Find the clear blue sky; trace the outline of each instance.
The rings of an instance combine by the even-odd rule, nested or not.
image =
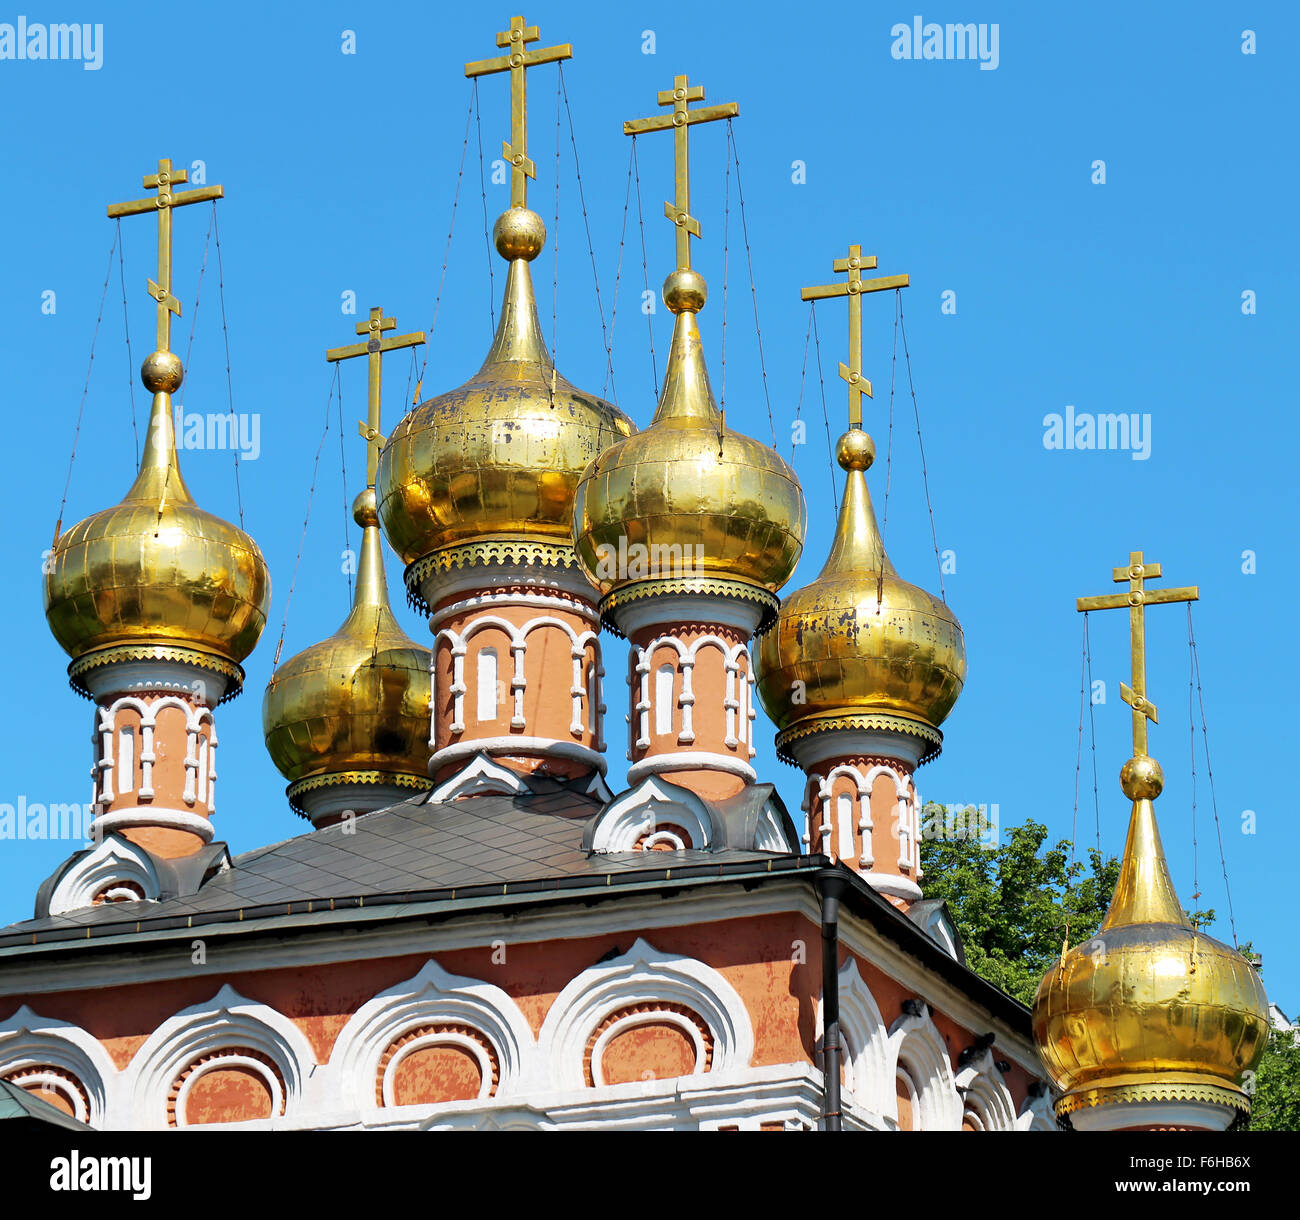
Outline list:
[[[542,4],[526,13],[544,39],[576,47],[565,72],[607,319],[619,260],[629,154],[620,121],[656,112],[655,95],[683,71],[742,110],[735,125],[775,429],[788,455],[809,317],[798,288],[832,279],[830,263],[852,241],[913,280],[904,300],[940,547],[956,554],[946,592],[965,629],[971,672],[939,759],[919,775],[925,798],[996,805],[1003,829],[1033,818],[1071,834],[1079,711],[1081,624],[1074,597],[1113,591],[1109,572],[1137,547],[1164,564],[1165,584],[1200,584],[1195,617],[1224,844],[1239,934],[1263,951],[1269,994],[1293,1015],[1300,1006],[1300,963],[1291,890],[1300,826],[1284,805],[1297,669],[1287,621],[1297,600],[1294,481],[1296,353],[1296,10],[1282,4],[1045,6],[971,3],[919,9],[924,21],[998,23],[998,64],[892,58],[892,25],[912,22],[917,7],[871,3],[783,6]],[[302,832],[260,740],[260,709],[293,571],[331,377],[322,353],[353,336],[342,293],[395,315],[403,331],[431,326],[471,94],[462,63],[491,55],[513,8],[481,17],[442,5],[115,5],[103,15],[103,65],[0,61],[3,257],[0,328],[7,410],[5,564],[12,592],[0,605],[6,650],[0,802],[87,800],[91,706],[70,693],[41,609],[40,563],[57,515],[113,229],[104,205],[136,196],[159,155],[205,166],[228,193],[219,214],[236,411],[260,414],[260,456],[241,465],[244,516],[274,574],[271,622],[249,663],[245,696],[222,709],[218,830],[236,852]],[[344,506],[361,485],[364,370],[344,369],[348,488],[342,487],[337,422],[326,437],[284,656],[332,632],[346,609]],[[118,271],[114,263],[64,524],[112,503],[130,483],[135,451]],[[1151,740],[1169,781],[1157,808],[1182,899],[1194,893],[1186,619],[1183,606],[1153,609],[1149,620],[1150,690],[1162,713]],[[474,372],[487,345],[490,307],[477,139],[472,134],[441,309],[430,343],[425,393],[453,387]],[[600,392],[606,366],[566,121],[561,121],[558,362],[573,382]],[[1128,813],[1115,776],[1129,752],[1129,716],[1117,693],[1127,673],[1127,615],[1093,617],[1093,671],[1108,687],[1096,714],[1103,847],[1120,851]],[[716,391],[721,385],[726,130],[712,124],[694,136],[696,264],[712,284],[703,324]],[[725,400],[731,426],[770,438],[732,174]],[[887,543],[901,574],[933,590],[937,579],[901,355]],[[613,350],[619,404],[643,425],[654,407],[633,197]],[[802,405],[810,441],[793,452],[809,501],[810,531],[796,586],[816,575],[834,525],[820,394],[811,370]],[[1151,453],[1045,449],[1044,416],[1066,411],[1149,415]],[[189,410],[227,409],[214,247],[210,254],[184,400]],[[671,142],[661,135],[637,141],[652,288],[671,267]],[[555,227],[556,69],[530,74],[535,207]],[[0,842],[0,918],[19,919],[68,845]],[[867,418],[882,450],[871,488],[882,505],[893,298],[868,300],[864,366],[878,388]],[[134,364],[152,337],[153,222],[123,222]],[[206,205],[176,213],[177,349],[188,341],[209,214]],[[1199,765],[1199,904],[1221,912],[1215,934],[1231,939],[1204,762]],[[202,505],[233,519],[237,511],[230,452],[183,452],[185,476]],[[843,429],[845,310],[827,304],[818,314],[832,435]],[[490,161],[508,132],[507,87],[500,76],[481,85],[483,146]],[[610,641],[611,780],[621,783],[622,656]],[[409,366],[403,353],[389,363],[385,427],[401,413]],[[765,730],[759,764],[797,810],[797,774],[775,762]],[[551,333],[553,247],[535,265],[545,329]],[[1078,836],[1095,838],[1090,757],[1085,755]],[[27,6],[32,23],[85,16],[85,7]],[[661,371],[670,321],[661,308],[653,329]],[[489,219],[508,204],[507,187],[487,185]],[[1256,30],[1258,54],[1242,54],[1242,28]],[[341,54],[345,29],[356,31],[356,55]],[[148,403],[134,381],[140,426]]]

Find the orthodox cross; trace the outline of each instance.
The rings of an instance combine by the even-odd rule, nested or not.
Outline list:
[[[422,344],[427,340],[423,331],[383,339],[380,333],[396,329],[395,318],[384,318],[382,308],[372,307],[367,321],[356,324],[356,333],[369,336],[365,342],[328,350],[326,354],[327,361],[335,363],[363,355],[368,355],[368,422],[358,422],[360,435],[368,441],[367,472],[367,487],[375,487],[379,452],[387,439],[380,432],[380,415],[382,356],[384,352]]]
[[[173,170],[171,159],[159,159],[156,173],[144,176],[143,185],[146,189],[157,189],[157,196],[109,205],[106,212],[110,219],[156,211],[158,220],[157,244],[158,281],[148,280],[148,292],[157,301],[157,350],[167,353],[170,349],[171,314],[181,316],[180,302],[172,294],[172,208],[225,197],[222,185],[207,186],[177,193],[173,188],[187,182],[187,171]]]
[[[1121,698],[1133,708],[1133,747],[1135,756],[1146,756],[1148,752],[1147,720],[1158,723],[1157,707],[1146,696],[1145,609],[1147,605],[1193,601],[1199,598],[1199,587],[1149,590],[1145,587],[1145,579],[1162,577],[1161,564],[1145,562],[1141,551],[1131,552],[1129,566],[1113,568],[1113,581],[1129,583],[1129,592],[1076,599],[1076,607],[1079,612],[1128,606],[1130,613],[1132,688],[1121,683]]]
[[[860,245],[850,245],[847,257],[834,260],[833,271],[848,273],[847,282],[820,286],[806,287],[801,290],[801,300],[810,301],[848,295],[849,302],[849,364],[839,362],[839,374],[849,385],[849,413],[850,429],[862,429],[862,394],[872,397],[872,384],[861,372],[862,313],[861,294],[908,287],[910,277],[906,274],[863,280],[861,271],[877,268],[876,256],[862,256]]]
[[[546,63],[572,58],[572,48],[570,44],[526,51],[525,45],[540,40],[539,27],[526,25],[522,15],[511,18],[510,30],[496,33],[497,46],[511,48],[507,55],[465,64],[465,75],[470,78],[507,71],[511,73],[511,141],[503,143],[503,154],[512,166],[511,207],[527,207],[527,179],[536,177],[536,165],[527,155],[526,69]]]
[[[664,204],[665,216],[676,225],[677,270],[689,270],[691,266],[690,236],[701,237],[699,221],[690,214],[689,148],[688,135],[690,125],[738,116],[738,103],[726,103],[690,110],[690,102],[702,101],[705,95],[703,86],[689,85],[687,75],[674,77],[674,89],[657,93],[658,105],[673,107],[672,114],[625,121],[623,134],[635,136],[640,133],[673,129],[675,138],[675,200]]]

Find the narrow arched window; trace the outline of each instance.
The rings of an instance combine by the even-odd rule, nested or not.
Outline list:
[[[477,662],[477,718],[479,722],[496,720],[498,712],[498,655],[495,648],[484,648],[479,652]]]
[[[664,663],[655,673],[655,728],[657,734],[670,734],[673,728],[673,696],[675,675],[674,666]]]
[[[117,788],[119,793],[125,793],[134,790],[135,742],[135,731],[133,727],[123,727],[118,734],[117,769]]]

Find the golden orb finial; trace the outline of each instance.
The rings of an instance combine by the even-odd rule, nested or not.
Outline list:
[[[678,269],[667,276],[663,288],[663,299],[667,308],[673,313],[677,314],[687,311],[697,313],[701,311],[707,301],[707,285],[703,276],[690,269]]]
[[[518,259],[533,261],[545,246],[547,231],[542,217],[532,210],[522,207],[512,207],[497,217],[493,233],[495,246],[500,256],[507,261]]]
[[[836,448],[836,459],[841,468],[847,471],[854,470],[865,472],[873,465],[876,454],[876,447],[872,437],[860,429],[851,429],[839,438]]]
[[[358,494],[353,503],[353,519],[361,527],[377,526],[379,522],[376,491],[373,487],[368,487]]]
[[[168,351],[154,351],[143,361],[140,372],[141,379],[146,389],[153,393],[161,393],[174,394],[181,386],[184,374],[181,359],[176,355]]]
[[[1133,756],[1121,767],[1120,778],[1122,790],[1130,800],[1154,800],[1161,794],[1164,784],[1163,772],[1158,762],[1149,756]]]

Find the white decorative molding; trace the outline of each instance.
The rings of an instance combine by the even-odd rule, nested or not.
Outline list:
[[[881,872],[869,872],[860,874],[868,884],[879,893],[900,898],[910,902],[919,901],[923,896],[920,887],[907,878]]]
[[[430,1025],[446,1023],[466,1026],[478,1032],[494,1050],[499,1078],[493,1093],[491,1063],[484,1058],[481,1045],[449,1032],[413,1042],[400,1053],[404,1054],[425,1045],[454,1044],[468,1051],[479,1063],[483,1081],[483,1096],[507,1097],[526,1088],[534,1071],[536,1042],[528,1022],[514,1000],[500,987],[475,979],[451,975],[430,958],[418,973],[371,998],[356,1011],[337,1038],[326,1069],[339,1100],[347,1107],[364,1111],[380,1109],[376,1099],[380,1065],[386,1051],[402,1036]],[[386,1106],[395,1105],[393,1079],[401,1054],[388,1064],[382,1086]]]
[[[696,794],[651,775],[611,801],[596,817],[592,827],[591,852],[601,854],[633,851],[643,836],[656,834],[659,827],[665,824],[679,827],[688,833],[693,849],[707,849],[714,841],[709,809]],[[684,845],[677,839],[677,848]]]
[[[149,854],[126,838],[117,834],[109,834],[64,872],[50,897],[47,914],[53,916],[94,906],[94,898],[110,885],[131,882],[139,886],[145,900],[156,900],[160,894],[160,882],[152,859]]]
[[[586,1083],[584,1062],[587,1046],[598,1027],[609,1016],[629,1006],[679,1006],[699,1016],[712,1037],[712,1055],[709,1076],[718,1075],[725,1082],[748,1069],[754,1051],[754,1036],[749,1014],[740,996],[722,974],[698,960],[659,951],[642,939],[637,939],[629,951],[618,957],[592,966],[570,981],[552,1003],[538,1036],[538,1063],[554,1089],[581,1089]],[[646,1019],[660,1020],[657,1010]],[[695,1080],[700,1073],[676,1081]]]
[[[726,675],[723,705],[725,716],[725,745],[732,750],[745,744],[747,757],[754,757],[750,737],[748,687],[752,681],[747,644],[743,641],[733,644],[714,634],[701,635],[687,644],[674,635],[664,634],[651,640],[643,647],[633,645],[630,650],[634,673],[640,676],[640,696],[634,709],[640,720],[640,732],[634,746],[641,749],[650,747],[649,712],[653,702],[656,712],[656,733],[664,732],[658,721],[674,722],[679,719],[659,706],[664,695],[656,681],[652,701],[649,675],[659,648],[671,648],[677,656],[677,673],[681,676],[680,689],[673,683],[671,689],[676,690],[675,707],[680,712],[677,744],[689,745],[695,741],[693,711],[696,698],[693,687],[693,672],[701,650],[707,647],[716,647],[722,654]],[[746,663],[742,674],[740,661],[743,654]]]
[[[129,693],[99,708],[100,756],[96,764],[100,776],[96,802],[103,808],[114,800],[113,776],[117,761],[115,756],[118,739],[117,715],[124,710],[133,710],[139,715],[140,735],[138,796],[141,801],[149,801],[154,797],[153,768],[156,761],[155,742],[159,713],[169,708],[177,709],[185,715],[187,737],[183,799],[189,807],[201,799],[210,807],[216,775],[212,754],[217,744],[215,721],[211,707],[174,693],[147,700]],[[136,790],[133,774],[129,786],[118,785],[119,792]],[[205,722],[208,726],[207,739],[203,737],[202,729]],[[204,780],[201,791],[199,783],[200,774]],[[131,765],[133,773],[136,760],[132,758]]]
[[[545,610],[561,610],[576,614],[595,626],[599,625],[599,615],[591,605],[548,594],[535,594],[514,591],[483,594],[463,599],[442,607],[429,616],[429,629],[435,633],[450,618],[491,608],[513,606]]]
[[[1197,1101],[1146,1101],[1107,1105],[1096,1105],[1075,1110],[1070,1115],[1071,1126],[1077,1131],[1108,1131],[1133,1127],[1187,1128],[1212,1131],[1223,1131],[1230,1125],[1237,1113],[1231,1106]]]
[[[91,830],[92,837],[96,839],[104,838],[128,828],[143,827],[182,830],[195,834],[206,844],[214,838],[214,828],[206,816],[183,810],[146,806],[142,807],[130,807],[99,815],[92,821]]]
[[[775,800],[768,798],[760,811],[755,828],[755,839],[752,846],[755,850],[794,854],[800,854],[797,842],[790,841],[786,829],[786,821],[782,817]]]
[[[751,637],[761,621],[765,609],[758,603],[735,598],[717,597],[692,593],[683,595],[657,596],[618,605],[614,610],[620,629],[629,638],[647,628],[673,623],[687,624],[708,623],[731,627]]]
[[[574,612],[581,613],[594,605],[597,593],[581,571],[559,567],[543,567],[513,562],[503,562],[465,569],[453,568],[447,571],[429,572],[420,583],[421,592],[426,604],[436,608],[432,617],[441,614],[441,603],[459,594],[470,594],[469,601],[501,595],[500,605],[517,598],[524,604],[532,604],[522,599],[558,594],[566,595],[578,603]],[[520,593],[520,587],[536,590],[550,590],[549,594]],[[592,610],[590,616],[593,620],[597,617]]]
[[[130,1104],[117,1126],[139,1129],[167,1128],[169,1092],[186,1068],[205,1055],[247,1049],[255,1051],[274,1064],[283,1082],[284,1119],[289,1120],[301,1103],[305,1082],[317,1063],[309,1042],[295,1023],[269,1006],[246,999],[227,984],[210,1000],[187,1008],[165,1020],[137,1051],[122,1074],[122,1095]],[[214,1068],[224,1066],[233,1060],[231,1055],[213,1061]],[[281,1102],[277,1099],[271,1123],[276,1126]],[[177,1124],[184,1125],[183,1106],[177,1105]]]
[[[527,728],[524,712],[524,699],[527,687],[526,664],[527,638],[532,631],[544,627],[557,628],[568,637],[573,670],[569,694],[572,701],[571,734],[579,738],[588,730],[599,745],[602,698],[600,677],[604,674],[598,632],[588,628],[578,633],[566,620],[547,614],[537,615],[520,626],[498,615],[484,614],[474,619],[461,632],[445,626],[436,631],[435,649],[445,641],[449,646],[453,664],[453,680],[450,690],[453,697],[451,732],[464,732],[466,683],[464,668],[470,639],[484,629],[500,630],[508,640],[514,667],[509,685],[513,698],[511,728]],[[590,666],[596,673],[596,679],[590,686],[583,681],[582,671],[590,648]],[[583,704],[587,706],[586,725],[583,719]]]
[[[435,752],[430,758],[429,773],[434,774],[445,766],[461,762],[480,752],[491,755],[541,755],[578,762],[604,775],[607,765],[605,759],[594,750],[576,743],[559,741],[549,738],[517,736],[494,736],[453,743]]]
[[[899,1017],[890,1028],[887,1042],[891,1082],[899,1067],[903,1069],[916,1091],[913,1119],[917,1130],[960,1130],[962,1115],[962,1101],[957,1091],[947,1046],[926,1007],[924,1016],[905,1014]],[[891,1096],[886,1114],[898,1122],[896,1100]]]
[[[22,1077],[14,1083],[48,1086],[68,1098],[76,1118],[97,1129],[104,1125],[115,1094],[119,1076],[108,1053],[99,1041],[79,1026],[56,1019],[42,1017],[24,1004],[11,1017],[0,1023],[0,1078],[20,1073]],[[58,1072],[66,1073],[80,1085],[80,1091],[67,1087],[67,1082],[57,1077]]]
[[[1015,1121],[1015,1129],[1023,1131],[1043,1131],[1060,1132],[1055,1116],[1054,1099],[1050,1090],[1044,1089],[1036,1096],[1027,1096]]]
[[[647,776],[683,770],[716,770],[739,776],[749,784],[757,781],[756,772],[748,763],[716,753],[689,751],[679,751],[651,756],[635,763],[628,769],[627,782],[632,786]]]
[[[963,1100],[964,1120],[970,1120],[977,1130],[992,1131],[1009,1131],[1017,1129],[1017,1118],[1013,1100],[1002,1074],[997,1067],[991,1049],[987,1048],[957,1073],[954,1083]]]
[[[893,1059],[884,1020],[869,988],[861,976],[856,959],[850,955],[838,973],[840,1027],[843,1044],[844,1089],[866,1110],[882,1115],[895,1114]],[[818,1034],[816,1052],[819,1059],[823,1053],[824,1023],[824,997],[819,997],[816,1028]]]
[[[585,784],[582,789],[583,793],[599,801],[603,804],[613,799],[613,794],[600,771],[593,771],[588,774]]]
[[[487,754],[480,752],[474,755],[464,767],[434,789],[429,799],[430,803],[448,802],[463,798],[484,795],[499,795],[516,796],[528,794],[529,790],[522,777],[514,771],[496,762]]]

